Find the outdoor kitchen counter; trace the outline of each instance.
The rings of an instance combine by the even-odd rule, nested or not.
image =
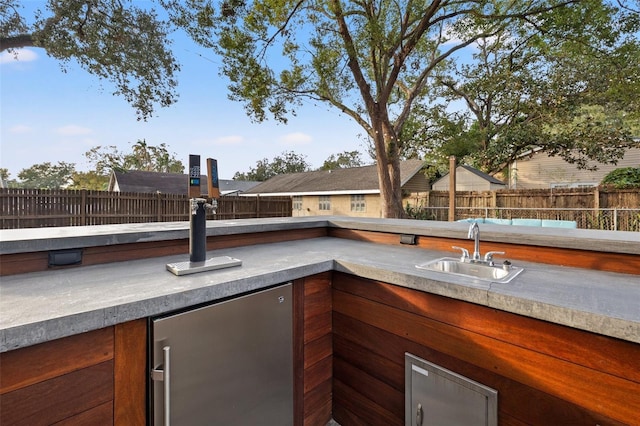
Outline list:
[[[0,230],[0,255],[75,248],[185,239],[189,237],[189,222],[158,222],[137,224],[83,226]],[[340,216],[314,216],[309,217],[250,219],[215,221],[207,221],[207,236],[226,236],[259,232],[300,230],[326,227],[364,231],[401,233],[423,236],[467,239],[468,223],[396,219],[356,218]],[[570,249],[593,249],[602,252],[640,254],[640,232],[592,230],[481,224],[481,241],[514,243]]]
[[[22,274],[3,277],[0,283],[0,352],[7,351],[132,320],[151,316],[244,293],[295,279],[333,270],[453,298],[634,342],[640,343],[640,276],[515,261],[514,265],[524,267],[525,271],[508,284],[491,283],[419,269],[414,265],[452,254],[413,247],[385,245],[338,238],[324,237],[311,239],[240,247],[208,252],[206,257],[231,256],[242,260],[242,266],[177,277],[165,269],[165,264],[188,260],[188,254]],[[243,232],[250,232],[251,226],[259,229],[326,226],[373,228],[411,233],[444,234],[460,238],[466,237],[467,224],[429,224],[415,221],[355,220],[315,220],[280,219],[228,222],[225,227],[217,223],[208,232],[230,232],[235,223],[242,223]],[[79,234],[44,240],[47,229],[33,230],[34,239],[11,240],[2,232],[2,251],[16,249],[21,243],[24,250],[35,251],[37,247],[58,248],[77,247],[90,237],[75,229],[66,228],[58,233]],[[562,229],[562,239],[555,232],[547,236],[522,229],[493,233],[488,225],[483,227],[482,241],[512,238],[516,235],[543,243],[572,240],[571,233]],[[600,246],[611,244],[611,248],[630,253],[640,252],[640,240],[630,233],[619,233],[617,240],[594,236],[588,231],[574,233],[585,243],[600,238]],[[93,237],[117,240],[156,239],[151,225],[137,227],[137,232],[114,234],[98,232]],[[176,232],[184,238],[184,223],[181,228],[155,224],[155,232]],[[128,226],[118,225],[124,231]]]

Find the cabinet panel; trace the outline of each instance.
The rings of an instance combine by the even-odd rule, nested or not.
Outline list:
[[[526,424],[633,424],[637,417],[640,389],[638,366],[630,360],[640,357],[640,346],[540,321],[499,312],[492,309],[421,292],[404,289],[373,281],[335,273],[333,281],[333,312],[334,357],[345,361],[358,369],[334,369],[334,413],[336,420],[345,426],[353,424],[350,419],[369,415],[361,410],[377,409],[387,412],[373,397],[362,400],[365,394],[358,386],[370,379],[352,380],[353,372],[361,373],[397,388],[400,375],[404,370],[404,352],[408,352],[498,390],[499,424],[508,424],[520,421]],[[372,368],[354,355],[367,351],[377,354],[368,358],[389,368]],[[607,348],[602,354],[593,353],[594,347]],[[621,377],[622,365],[628,366],[626,377]],[[354,392],[342,392],[344,384]],[[573,349],[570,354],[561,342]]]
[[[335,273],[337,278],[333,288],[339,290],[387,305],[394,306],[400,310],[425,316],[448,325],[473,332],[500,341],[506,341],[521,347],[616,376],[640,383],[640,371],[637,360],[640,356],[640,345],[633,343],[559,325],[441,296],[421,292],[408,288],[367,280],[345,274]],[[611,353],[617,354],[612,358]]]
[[[111,401],[113,397],[113,359],[100,364],[89,367],[3,394],[0,398],[0,422],[3,426],[16,425],[32,426],[53,424]]]
[[[0,354],[0,394],[2,394],[64,374],[112,359],[114,355],[114,346],[113,326],[102,329],[72,336]]]
[[[112,423],[113,415],[113,402],[109,401],[101,405],[64,420],[54,424],[54,426],[76,426],[99,425],[109,425]]]
[[[331,308],[331,272],[326,272],[294,281],[295,304],[294,337],[296,352],[294,364],[296,370],[295,397],[295,422],[296,426],[308,425],[313,426],[324,425],[331,419],[332,403],[332,365]]]
[[[140,319],[120,324],[115,326],[115,345],[114,372],[115,378],[114,405],[114,426],[146,426],[146,398],[147,384],[146,380],[147,374],[147,319]]]

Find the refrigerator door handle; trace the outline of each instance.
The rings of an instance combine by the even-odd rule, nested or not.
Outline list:
[[[170,346],[165,346],[163,349],[163,359],[164,367],[160,366],[162,368],[155,368],[151,370],[151,379],[154,381],[163,381],[164,397],[164,426],[170,426]]]

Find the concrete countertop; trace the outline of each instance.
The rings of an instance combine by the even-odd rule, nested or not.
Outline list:
[[[165,270],[165,264],[188,260],[188,255],[173,256],[23,274],[4,277],[0,283],[0,352],[6,351],[132,320],[161,314],[199,304],[213,301],[326,271],[335,270],[449,297],[618,338],[640,343],[640,281],[639,276],[523,262],[514,263],[526,270],[510,283],[502,284],[469,279],[416,268],[416,264],[452,254],[413,247],[393,246],[326,237],[305,240],[249,246],[208,252],[207,257],[230,256],[243,260],[242,266],[178,277]],[[448,224],[447,233],[466,232],[466,225],[459,231],[456,224]],[[301,226],[316,226],[317,221],[296,221]],[[360,221],[361,226],[378,227],[381,223]],[[244,227],[258,226],[265,224],[255,223]],[[402,227],[404,233],[412,228]]]
[[[189,239],[189,222],[164,222],[158,223],[17,229],[13,230],[0,230],[0,254],[8,254],[123,244],[181,239]],[[279,231],[327,227],[379,232],[401,233],[436,237],[467,238],[468,223],[395,219],[355,218],[340,216],[315,216],[311,217],[277,218],[207,221],[207,236],[243,234],[257,232]],[[481,240],[510,243],[517,241],[521,244],[574,249],[588,249],[593,246],[602,252],[640,254],[640,232],[588,230],[481,224]]]

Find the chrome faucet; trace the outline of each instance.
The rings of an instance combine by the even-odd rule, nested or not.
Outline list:
[[[474,250],[471,259],[473,261],[479,261],[481,258],[479,245],[480,245],[479,239],[480,235],[479,227],[477,222],[473,222],[470,226],[468,232],[468,239],[474,239]]]
[[[480,235],[479,226],[476,221],[470,225],[468,232],[468,238],[474,240],[474,250],[472,255],[470,257],[469,251],[464,248],[455,246],[451,247],[458,250],[461,250],[462,254],[460,260],[462,262],[483,263],[492,266],[494,265],[493,259],[493,255],[498,254],[504,254],[504,252],[498,251],[490,251],[486,253],[483,260],[480,251],[480,243],[479,239]]]

